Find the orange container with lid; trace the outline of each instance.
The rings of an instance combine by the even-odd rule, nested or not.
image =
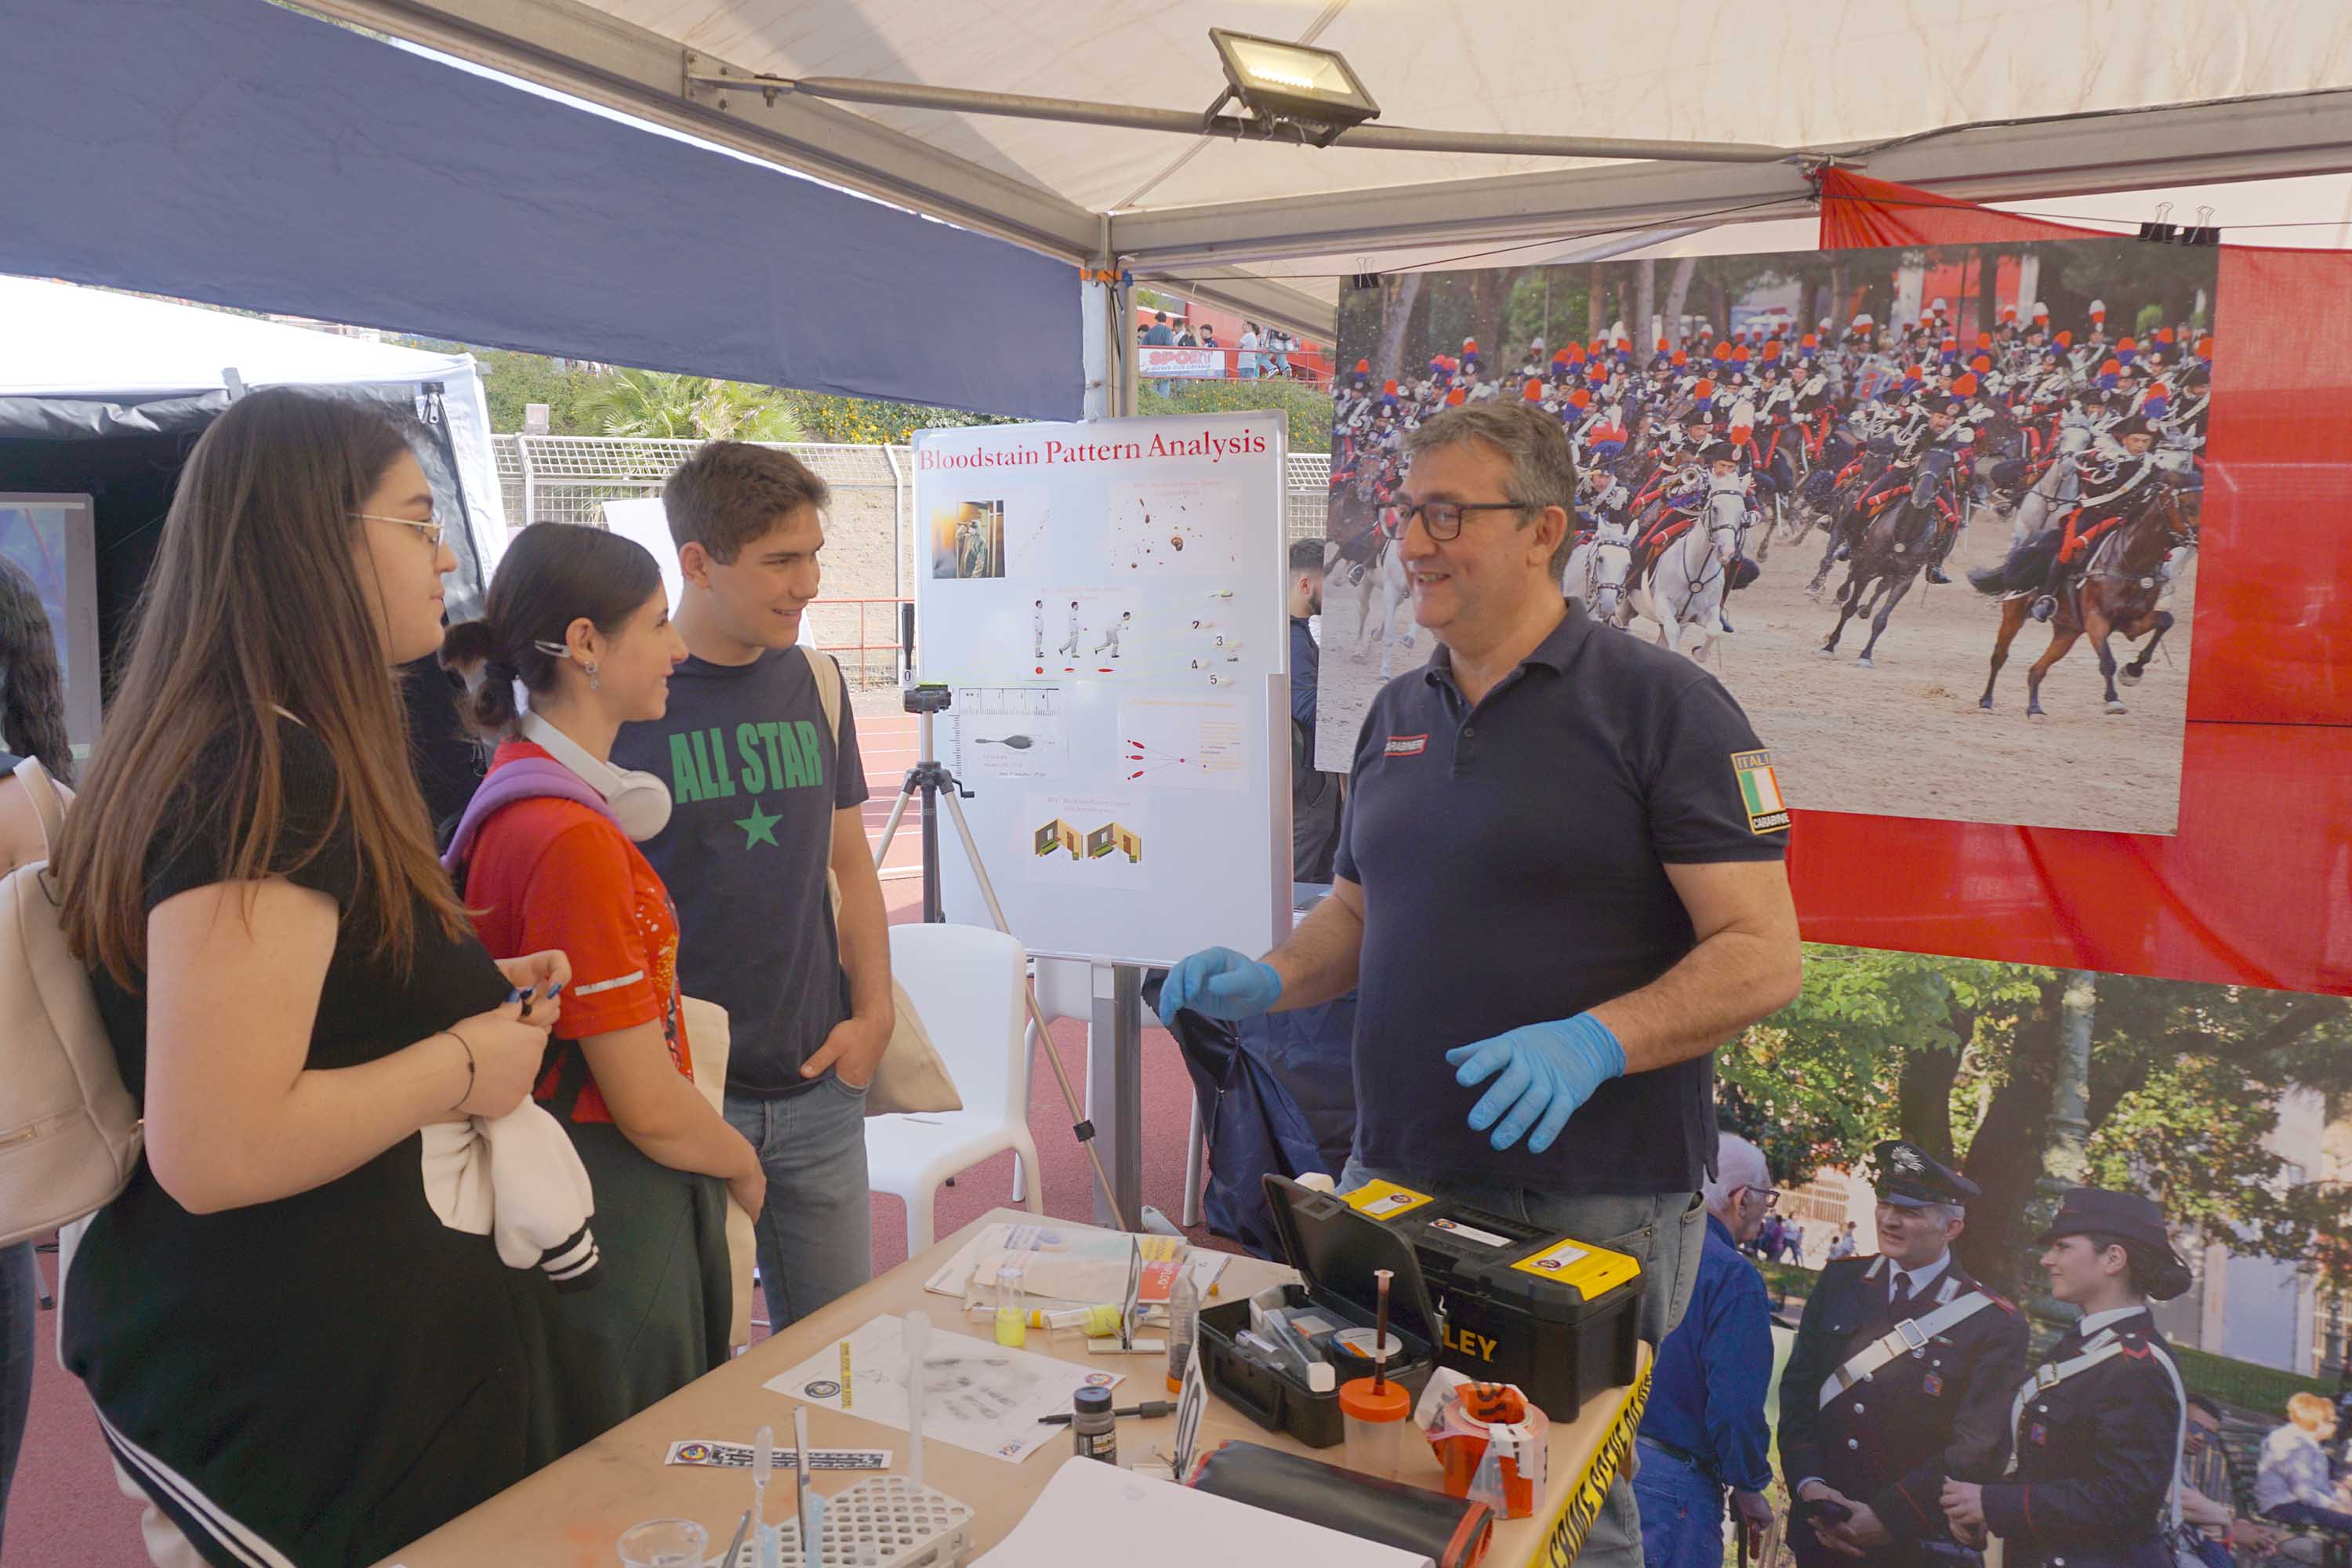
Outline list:
[[[1338,1396],[1344,1425],[1345,1463],[1350,1471],[1396,1480],[1404,1466],[1408,1434],[1419,1435],[1411,1419],[1412,1399],[1404,1387],[1393,1380],[1378,1381],[1366,1376],[1341,1384]]]

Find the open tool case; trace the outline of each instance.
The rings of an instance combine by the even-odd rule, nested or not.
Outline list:
[[[1436,1305],[1439,1363],[1481,1381],[1514,1384],[1558,1425],[1575,1421],[1585,1400],[1633,1382],[1637,1371],[1639,1313],[1645,1285],[1640,1262],[1632,1255],[1544,1226],[1487,1213],[1447,1198],[1375,1182],[1335,1200],[1395,1239],[1415,1258],[1417,1288]]]
[[[1377,1312],[1376,1269],[1391,1269],[1390,1330],[1403,1344],[1386,1373],[1416,1401],[1436,1366],[1436,1323],[1409,1237],[1359,1214],[1340,1198],[1309,1190],[1278,1175],[1268,1175],[1264,1185],[1286,1261],[1301,1275],[1303,1284],[1285,1288],[1286,1306],[1312,1308],[1351,1327],[1374,1327]],[[1251,1303],[1244,1300],[1202,1310],[1197,1321],[1196,1345],[1207,1387],[1269,1431],[1284,1431],[1312,1448],[1337,1447],[1345,1430],[1337,1392],[1314,1393],[1302,1378],[1237,1345],[1237,1337],[1252,1326]],[[1336,1364],[1338,1383],[1362,1374],[1362,1369]]]

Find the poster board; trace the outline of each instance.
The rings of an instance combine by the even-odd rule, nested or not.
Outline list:
[[[917,666],[922,681],[951,687],[954,705],[935,722],[936,753],[971,794],[961,803],[1013,932],[1038,954],[1160,966],[1210,944],[1265,952],[1290,927],[1287,653],[1283,488],[1286,426],[1279,414],[1245,414],[919,431],[914,441]],[[942,824],[942,896],[950,921],[991,923],[969,858]]]

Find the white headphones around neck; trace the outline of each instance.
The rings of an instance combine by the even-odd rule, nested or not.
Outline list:
[[[550,722],[527,710],[518,714],[518,730],[522,737],[539,745],[602,795],[623,830],[632,841],[644,842],[657,837],[668,825],[674,803],[668,785],[653,773],[614,766],[597,760]]]

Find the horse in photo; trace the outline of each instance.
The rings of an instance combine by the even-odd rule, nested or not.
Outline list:
[[[1823,658],[1834,655],[1846,623],[1860,613],[1871,616],[1872,633],[1857,660],[1863,668],[1874,668],[1874,653],[1895,607],[1907,594],[1930,558],[1954,458],[1951,448],[1936,447],[1923,454],[1914,483],[1868,524],[1853,549],[1846,580],[1836,592],[1842,613],[1820,654]]]
[[[1414,648],[1413,624],[1407,615],[1400,626],[1400,615],[1411,590],[1397,540],[1383,528],[1378,556],[1359,584],[1359,616],[1351,658],[1360,662],[1365,658],[1364,642],[1373,621],[1373,600],[1380,599],[1381,675],[1384,680],[1393,673],[1394,652],[1400,644],[1408,650]]]
[[[2038,692],[2045,675],[2083,637],[2090,637],[2105,682],[2105,711],[2115,716],[2129,712],[2116,688],[2138,683],[2176,616],[2159,606],[2170,582],[2173,553],[2195,547],[2198,529],[2183,499],[2186,489],[2176,476],[2166,474],[2152,488],[2147,500],[2124,526],[2102,539],[2093,551],[2078,588],[2059,597],[2047,648],[2028,672],[2028,717],[2044,717]],[[2026,619],[2037,588],[2011,589],[2002,594],[2000,621],[1979,708],[1992,711],[1995,685],[2011,643]],[[2149,637],[2130,664],[2119,669],[2108,640],[2117,631],[2131,642]]]
[[[1613,624],[1618,618],[1632,558],[1631,540],[1625,530],[1603,527],[1580,544],[1570,557],[1562,574],[1563,595],[1580,604],[1591,619]]]
[[[1666,525],[1673,536],[1648,556],[1633,574],[1630,588],[1616,614],[1616,625],[1629,628],[1636,616],[1658,624],[1658,645],[1680,652],[1683,628],[1696,626],[1702,639],[1691,657],[1702,664],[1718,638],[1730,634],[1721,616],[1732,565],[1740,559],[1740,544],[1748,514],[1744,497],[1727,489],[1710,494],[1702,514],[1682,526]]]

